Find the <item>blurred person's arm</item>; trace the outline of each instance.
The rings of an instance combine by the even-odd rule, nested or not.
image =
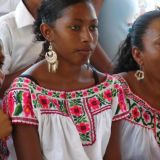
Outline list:
[[[111,61],[107,54],[100,45],[101,44],[98,44],[94,54],[91,56],[91,62],[94,67],[98,70],[104,73],[109,73],[113,70],[112,69],[113,66]]]
[[[5,77],[1,70],[0,71],[0,89],[3,83],[4,79],[4,77]]]
[[[99,14],[101,8],[104,1],[105,0],[93,0],[93,1],[97,14]]]
[[[27,67],[17,72],[11,74],[5,75],[5,78],[4,79],[0,90],[1,90],[0,94],[0,98],[3,98],[4,94],[4,93],[10,86],[14,79],[22,73],[27,69],[30,67],[31,66]]]
[[[5,114],[0,108],[0,139],[3,139],[7,137],[11,134],[12,130],[12,126],[9,118],[7,114]]]

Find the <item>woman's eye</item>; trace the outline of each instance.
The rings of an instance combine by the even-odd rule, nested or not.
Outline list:
[[[88,28],[92,31],[94,31],[98,29],[98,25],[92,25]]]
[[[74,25],[70,27],[72,30],[76,31],[80,30],[80,26],[78,25]]]

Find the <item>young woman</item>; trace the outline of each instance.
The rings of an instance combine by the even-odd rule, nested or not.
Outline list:
[[[108,155],[106,150],[108,143],[111,131],[112,120],[119,120],[127,116],[126,105],[124,100],[123,91],[116,79],[111,76],[100,73],[89,65],[89,60],[93,53],[97,45],[98,37],[98,22],[95,10],[91,0],[45,0],[39,10],[35,25],[34,31],[36,35],[37,40],[44,41],[44,51],[41,56],[43,60],[33,66],[14,81],[4,99],[4,110],[7,110],[13,122],[13,138],[18,160],[39,160],[43,159],[52,160],[98,160],[107,159]],[[112,129],[113,134],[117,132],[117,126],[118,122],[114,122]],[[118,151],[118,140],[117,142],[117,154],[115,159],[119,158]]]
[[[121,123],[121,135],[117,137],[121,139],[121,152],[123,160],[132,160],[130,159],[139,160],[160,160],[160,73],[159,75],[160,67],[160,11],[155,9],[154,11],[148,12],[138,18],[133,25],[126,39],[122,45],[119,51],[119,60],[117,65],[115,69],[115,73],[121,73],[115,76],[119,78],[125,91],[127,102],[130,112],[129,116]]]

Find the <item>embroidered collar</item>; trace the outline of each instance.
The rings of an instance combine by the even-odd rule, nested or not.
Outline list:
[[[120,86],[117,82],[113,76],[107,75],[105,81],[95,86],[80,90],[68,92],[56,91],[46,89],[38,85],[34,82],[28,78],[22,77],[17,78],[11,86],[11,88],[8,92],[8,106],[10,106],[9,114],[11,115],[13,121],[19,121],[20,118],[25,118],[22,116],[26,115],[27,119],[30,117],[30,123],[34,125],[38,125],[38,122],[34,115],[34,110],[40,110],[41,114],[58,114],[64,116],[70,117],[74,123],[79,133],[83,146],[92,145],[96,140],[95,123],[94,116],[98,114],[107,110],[111,110],[112,101],[115,97],[118,98],[119,102],[115,108],[116,110],[114,117],[114,119],[121,119],[127,116],[129,114],[126,110],[126,105],[124,101],[123,93]]]
[[[158,144],[160,145],[160,111],[151,107],[150,105],[138,96],[133,93],[129,87],[128,83],[126,81],[123,77],[119,75],[115,75],[119,80],[120,81],[123,88],[127,97],[127,102],[129,106],[130,113],[127,119],[128,120],[131,122],[146,128],[154,130],[153,131]]]

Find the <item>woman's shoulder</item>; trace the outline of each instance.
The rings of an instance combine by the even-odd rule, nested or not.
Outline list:
[[[34,64],[30,67],[24,72],[20,75],[29,75],[35,77],[42,75],[44,74],[42,74],[43,72],[46,73],[45,68],[46,70],[46,65],[44,60],[43,60],[39,62]]]

